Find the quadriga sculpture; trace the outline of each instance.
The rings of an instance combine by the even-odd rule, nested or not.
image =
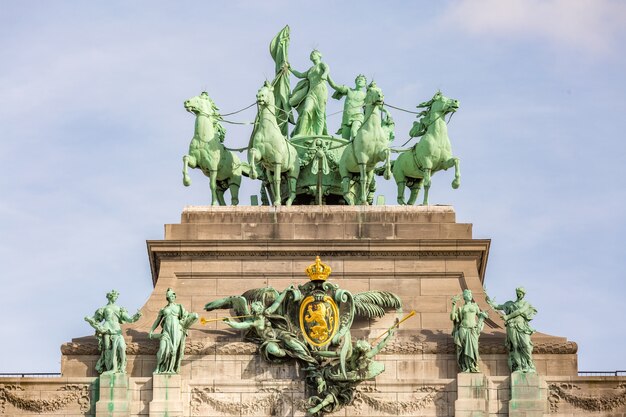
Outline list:
[[[185,109],[196,116],[194,135],[190,143],[188,154],[183,156],[183,184],[188,187],[191,183],[191,179],[188,174],[188,167],[201,169],[204,174],[210,179],[211,199],[211,205],[226,205],[224,198],[224,192],[229,189],[231,194],[231,204],[235,206],[239,203],[238,197],[242,174],[247,168],[235,154],[225,149],[222,143],[225,135],[225,129],[218,123],[221,119],[217,108],[206,92],[202,92],[200,96],[193,97],[184,102]]]
[[[248,161],[250,168],[250,178],[255,180],[258,176],[256,166],[259,162],[266,170],[267,179],[271,186],[273,205],[281,206],[281,173],[287,173],[289,196],[286,202],[287,207],[291,205],[296,196],[296,184],[300,169],[300,163],[296,149],[283,135],[277,123],[276,111],[282,111],[276,107],[272,87],[267,81],[256,94],[258,111],[248,148]]]
[[[447,125],[444,118],[448,114],[456,111],[459,107],[459,101],[448,98],[437,92],[430,101],[419,104],[418,108],[427,108],[421,113],[422,118],[414,123],[409,133],[411,137],[421,137],[420,141],[409,150],[400,154],[393,164],[393,175],[396,182],[398,191],[397,202],[402,205],[406,204],[404,197],[405,187],[409,187],[411,191],[408,205],[415,204],[420,188],[424,186],[424,195],[423,204],[428,205],[428,195],[431,184],[431,177],[434,172],[447,169],[454,166],[455,170],[455,177],[451,184],[454,189],[458,188],[460,184],[460,174],[459,159],[452,156],[450,141],[448,136]]]
[[[368,205],[367,197],[368,191],[373,178],[375,165],[380,162],[385,161],[384,179],[389,179],[391,175],[390,153],[389,144],[390,135],[388,130],[383,128],[381,116],[381,110],[384,100],[384,96],[381,90],[373,81],[368,87],[365,102],[365,110],[364,121],[352,142],[345,147],[339,163],[339,168],[342,181],[342,190],[345,201],[352,206],[355,202],[350,191],[350,180],[356,173],[360,176],[359,180],[360,186],[356,204]]]

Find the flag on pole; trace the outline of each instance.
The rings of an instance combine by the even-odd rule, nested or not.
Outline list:
[[[276,110],[275,112],[278,124],[283,135],[287,136],[288,132],[288,122],[294,123],[293,117],[291,113],[291,107],[289,103],[290,87],[289,72],[285,65],[288,61],[288,49],[290,37],[290,27],[287,25],[273,38],[270,44],[270,54],[275,62],[275,78],[272,83],[274,94]]]

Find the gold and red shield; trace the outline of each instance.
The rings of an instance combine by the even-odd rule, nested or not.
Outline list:
[[[301,302],[299,316],[300,328],[304,337],[308,343],[314,346],[321,347],[327,345],[332,339],[339,329],[339,311],[337,306],[333,299],[326,294],[323,298],[311,296],[307,297]]]

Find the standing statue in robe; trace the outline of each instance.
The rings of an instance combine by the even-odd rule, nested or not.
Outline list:
[[[499,305],[495,303],[495,299],[486,298],[487,303],[494,309],[502,311],[505,313],[501,318],[505,321],[506,329],[506,339],[505,343],[509,354],[508,362],[511,372],[519,371],[524,372],[536,372],[532,358],[533,344],[531,340],[531,335],[536,331],[528,325],[538,311],[524,299],[526,292],[524,288],[520,287],[516,289],[517,300],[513,301],[508,301],[503,304]]]
[[[98,309],[91,318],[89,315],[84,318],[96,331],[96,335],[98,339],[98,344],[101,354],[95,366],[96,371],[101,374],[118,373],[126,373],[126,346],[120,325],[126,323],[134,323],[143,315],[138,311],[134,316],[129,316],[125,309],[115,303],[120,294],[114,289],[106,295],[108,301],[107,305]]]
[[[461,372],[467,372],[476,373],[480,372],[478,367],[479,359],[479,337],[484,325],[484,319],[488,317],[487,313],[481,310],[473,299],[472,292],[468,289],[463,290],[463,297],[465,304],[461,307],[457,307],[458,296],[452,297],[452,311],[450,317],[453,322],[453,329],[452,334],[456,350],[457,362]]]
[[[189,328],[198,320],[198,314],[194,313],[188,313],[181,304],[175,303],[176,297],[176,293],[169,287],[166,292],[167,305],[159,311],[158,316],[149,332],[149,339],[159,339],[159,348],[157,352],[157,365],[155,371],[158,374],[176,374],[180,372],[180,368],[184,353],[186,336]],[[153,332],[160,325],[163,331],[159,334],[154,334]]]
[[[309,56],[313,64],[308,70],[302,73],[290,67],[291,73],[303,80],[298,83],[293,91],[289,100],[289,104],[297,109],[298,113],[298,118],[292,136],[306,136],[327,135],[326,116],[326,106],[328,95],[327,87],[326,85],[329,73],[329,66],[321,61],[322,57],[321,53],[314,49]]]

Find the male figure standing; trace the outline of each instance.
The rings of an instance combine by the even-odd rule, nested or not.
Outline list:
[[[328,83],[335,91],[332,97],[336,99],[340,99],[344,96],[346,96],[344,107],[341,127],[336,133],[341,135],[344,139],[350,139],[355,137],[358,130],[363,123],[364,119],[363,109],[365,101],[367,80],[364,75],[358,75],[355,80],[355,88],[350,88],[346,86],[335,84],[329,76]]]

